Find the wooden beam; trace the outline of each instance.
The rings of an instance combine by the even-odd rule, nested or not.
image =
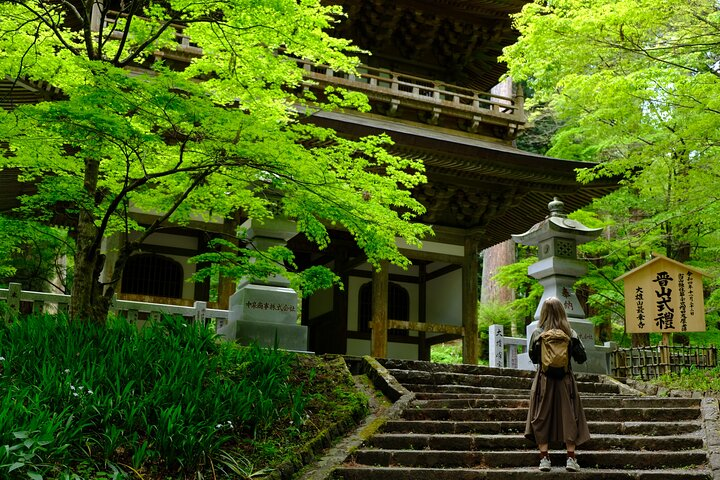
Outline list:
[[[412,345],[418,346],[419,341],[417,336],[408,336],[396,335],[388,334],[388,343],[394,343]],[[352,339],[370,341],[371,337],[370,332],[362,332],[348,331],[347,336],[348,339]],[[454,338],[458,338],[455,335]]]
[[[348,294],[349,276],[345,273],[348,260],[348,249],[340,247],[336,253],[334,262],[339,272],[344,289],[337,285],[333,286],[333,297],[332,314],[337,323],[336,337],[334,342],[343,344],[336,350],[337,353],[346,354],[347,349],[348,313]]]
[[[419,283],[419,279],[415,276],[398,274],[389,274],[389,280],[395,282],[416,284]],[[373,271],[359,270],[355,269],[347,272],[348,277],[349,276],[364,278],[373,278]]]
[[[464,256],[446,254],[401,248],[399,250],[403,255],[412,260],[421,260],[435,262],[442,262],[460,265],[462,265],[464,260]]]
[[[367,258],[363,255],[364,256],[355,257],[350,259],[344,264],[343,269],[347,271],[353,270],[360,266],[366,263],[367,263]]]
[[[462,268],[462,320],[464,332],[463,345],[463,363],[477,365],[479,352],[478,326],[477,307],[478,267],[477,256],[478,242],[475,237],[468,236],[465,241],[465,256]]]
[[[372,283],[372,305],[371,310],[372,314],[371,333],[371,356],[378,358],[387,358],[388,315],[389,261],[381,261],[380,268],[373,268]]]
[[[461,265],[451,264],[427,274],[427,281],[430,281],[450,273],[451,273],[463,267]]]
[[[423,332],[444,333],[448,333],[456,335],[464,335],[464,330],[463,326],[459,326],[443,324],[414,322],[394,320],[388,320],[388,327],[392,329],[398,329],[411,330]]]
[[[198,255],[200,252],[196,249],[184,248],[152,244],[143,244],[138,251],[140,253],[151,253],[163,255],[169,255],[187,257],[192,257]]]

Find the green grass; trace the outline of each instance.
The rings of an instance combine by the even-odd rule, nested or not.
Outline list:
[[[208,329],[168,317],[139,331],[120,318],[106,326],[67,321],[64,317],[35,316],[0,325],[0,479],[73,479],[128,478],[161,479],[204,478],[247,478],[287,456],[294,446],[323,427],[323,410],[334,410],[337,403],[358,402],[352,384],[332,381],[346,398],[333,395],[316,372],[323,364],[306,359],[301,366],[298,356],[273,349],[242,347],[220,341]]]
[[[716,367],[711,369],[704,369],[691,367],[689,368],[684,368],[678,373],[672,373],[660,376],[650,382],[670,389],[686,390],[717,394],[720,393],[720,367]]]

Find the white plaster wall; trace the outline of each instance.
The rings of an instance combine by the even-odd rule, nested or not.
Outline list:
[[[358,331],[358,314],[357,316],[359,301],[359,290],[362,285],[371,281],[369,279],[357,277],[349,277],[347,286],[346,286],[348,294],[348,331]]]
[[[447,254],[449,255],[464,256],[465,252],[464,249],[464,245],[456,245],[445,243],[426,241],[422,241],[422,248],[418,248],[417,246],[408,244],[404,239],[398,238],[397,237],[396,242],[399,248],[433,253]]]
[[[186,261],[189,257],[173,255],[163,255],[164,256],[170,258],[178,262],[183,267],[183,286],[182,299],[193,299],[195,290],[195,282],[187,281],[196,271],[197,264],[190,264]]]
[[[427,321],[433,323],[439,323],[451,325],[462,325],[462,270],[459,269],[455,271],[432,280],[427,283],[426,298],[426,311]]]

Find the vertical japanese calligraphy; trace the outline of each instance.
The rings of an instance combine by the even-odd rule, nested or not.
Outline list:
[[[702,297],[702,272],[686,265],[663,256],[656,255],[656,258],[618,278],[624,280],[625,286],[626,320],[625,325],[627,333],[674,332],[682,332],[705,331],[704,304]]]
[[[645,325],[644,321],[645,317],[644,312],[644,295],[642,287],[638,286],[635,292],[636,307],[637,319],[637,324],[639,329],[643,329]]]
[[[658,299],[656,303],[657,309],[655,319],[655,324],[661,330],[670,330],[674,329],[674,310],[671,305],[673,288],[669,288],[669,283],[674,279],[665,271],[657,273],[653,282],[657,283],[657,288],[655,292]]]
[[[683,332],[687,331],[687,305],[685,296],[686,288],[685,284],[686,278],[686,273],[678,273],[678,292],[680,299],[679,307],[680,313],[680,319],[681,329]]]
[[[692,272],[688,271],[687,273],[688,285],[688,297],[690,310],[690,314],[693,315],[695,314],[694,309],[694,296],[692,278]]]

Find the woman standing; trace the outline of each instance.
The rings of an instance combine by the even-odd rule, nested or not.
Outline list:
[[[542,305],[538,327],[531,336],[529,353],[531,361],[538,365],[543,357],[542,345],[547,343],[540,335],[551,330],[561,330],[569,339],[567,346],[567,371],[542,367],[538,368],[532,384],[529,409],[524,436],[536,443],[540,451],[541,458],[539,467],[540,471],[551,471],[551,462],[548,453],[549,443],[565,443],[567,450],[566,470],[576,473],[580,468],[575,458],[575,447],[587,441],[590,437],[586,419],[578,393],[577,384],[572,372],[570,358],[579,364],[585,362],[587,357],[583,346],[575,331],[571,329],[563,304],[559,299],[550,296]]]

